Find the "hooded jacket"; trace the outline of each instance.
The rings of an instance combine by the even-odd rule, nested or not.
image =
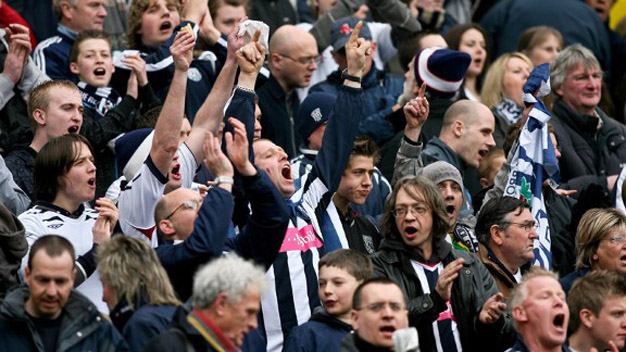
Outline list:
[[[2,299],[9,288],[18,283],[18,279],[17,272],[20,267],[23,256],[27,253],[28,246],[25,237],[25,228],[15,215],[8,210],[5,206],[0,203],[0,300]]]

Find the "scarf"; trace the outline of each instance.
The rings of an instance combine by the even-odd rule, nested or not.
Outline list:
[[[85,108],[94,111],[94,117],[97,119],[103,118],[110,109],[115,107],[121,102],[122,98],[116,91],[109,87],[100,88],[92,86],[82,81],[77,84],[80,91]]]
[[[493,109],[497,114],[505,119],[509,125],[513,124],[519,121],[523,117],[523,113],[524,107],[517,104],[513,101],[504,97],[500,102],[493,107]]]

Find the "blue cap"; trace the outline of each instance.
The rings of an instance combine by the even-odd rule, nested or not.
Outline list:
[[[336,98],[334,95],[322,92],[315,92],[309,94],[300,105],[298,113],[298,122],[299,120],[298,130],[305,143],[310,135],[321,125],[327,122],[332,111]]]
[[[361,19],[354,17],[345,17],[333,23],[331,30],[331,41],[334,52],[344,48],[350,37],[353,30],[358,23]],[[362,38],[371,41],[372,37],[369,27],[364,21],[363,25],[359,34],[359,38]]]
[[[419,87],[424,81],[427,86],[427,91],[441,98],[452,98],[461,86],[467,70],[471,62],[471,57],[468,53],[453,50],[433,47],[420,50],[417,54],[414,61],[414,73],[416,82]]]

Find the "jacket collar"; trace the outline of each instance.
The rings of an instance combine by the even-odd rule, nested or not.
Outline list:
[[[449,146],[436,136],[434,136],[426,145],[424,152],[431,154],[433,150],[439,150],[443,154],[443,158],[439,158],[440,160],[444,160],[450,163],[458,169],[463,177],[464,171],[467,167],[467,166]]]
[[[57,32],[59,35],[68,39],[72,42],[75,41],[76,37],[77,37],[78,33],[63,25],[59,23],[57,27]]]

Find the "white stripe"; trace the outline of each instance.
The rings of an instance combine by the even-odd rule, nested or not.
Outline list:
[[[260,74],[267,78],[269,78],[270,74],[270,72],[266,67],[262,67],[260,71]]]
[[[416,262],[412,260],[411,262],[420,282],[421,287],[424,294],[430,294],[430,289],[427,278],[424,272],[425,268]],[[435,339],[437,350],[439,352],[444,352],[441,343],[439,336],[438,325],[437,320],[434,320],[432,323],[434,339]],[[438,265],[437,268],[438,273],[440,273],[440,265]]]
[[[222,46],[227,48],[227,44],[228,45],[226,40],[225,40],[221,37],[219,37],[218,41],[217,39],[217,44],[218,44]]]
[[[328,207],[327,207],[326,211],[329,216],[334,229],[335,229],[338,238],[341,244],[341,248],[349,248],[348,241],[341,221],[339,217],[338,211],[333,202],[331,201]]]
[[[436,76],[429,71],[427,64],[430,57],[434,52],[441,49],[441,48],[434,47],[432,48],[423,49],[420,54],[418,60],[418,64],[419,74],[423,81],[427,82],[428,86],[442,92],[454,92],[458,90],[463,80],[463,79],[453,82],[444,80]]]
[[[276,346],[282,346],[283,340],[283,336],[281,327],[279,306],[276,291],[276,286],[274,272],[274,266],[272,265],[266,273],[265,278],[267,285],[267,289],[263,290],[261,297],[261,302],[264,324],[267,340],[268,351],[270,351],[270,345],[276,350]]]
[[[54,44],[61,42],[63,39],[59,36],[54,36],[40,43],[35,49],[33,56],[36,65],[42,72],[46,73],[46,62],[45,58],[44,49],[45,49]]]

